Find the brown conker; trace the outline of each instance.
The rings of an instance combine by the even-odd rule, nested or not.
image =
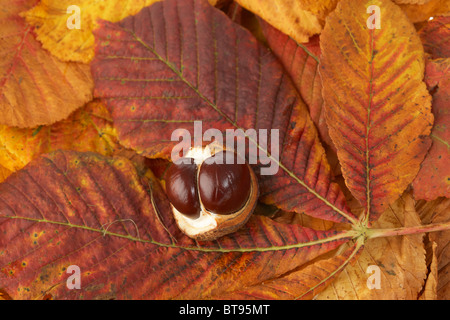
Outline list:
[[[200,150],[193,148],[186,157],[171,165],[166,174],[165,183],[167,196],[171,203],[175,219],[181,230],[190,237],[200,240],[212,240],[224,235],[235,231],[247,221],[256,206],[258,195],[258,185],[256,177],[251,167],[233,151],[215,150],[202,149]]]

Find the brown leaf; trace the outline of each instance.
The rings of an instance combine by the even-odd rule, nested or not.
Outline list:
[[[422,300],[437,300],[437,294],[438,272],[438,264],[436,254],[436,250],[437,246],[436,242],[431,242],[431,248],[432,252],[431,263],[429,267],[429,272],[425,284],[423,291],[418,299]]]
[[[339,299],[378,300],[383,299],[392,300],[417,299],[422,288],[427,274],[427,270],[423,240],[423,233],[413,235],[371,239],[366,244],[357,262],[353,265],[348,265],[338,278],[319,295],[317,299]],[[414,208],[414,201],[411,195],[406,193],[385,211],[378,221],[373,223],[373,228],[387,228],[407,226],[416,226],[421,224],[420,218]],[[369,289],[367,281],[373,271],[367,272],[367,268],[372,265],[380,268],[381,289]]]
[[[441,300],[450,300],[450,288],[448,284],[450,283],[450,232],[446,231],[441,231],[429,234],[430,241],[437,243],[436,256],[438,263],[437,269],[438,269],[437,297]],[[450,199],[444,198],[439,198],[433,201],[420,201],[417,206],[417,210],[421,217],[423,223],[433,223],[446,222],[450,221]]]

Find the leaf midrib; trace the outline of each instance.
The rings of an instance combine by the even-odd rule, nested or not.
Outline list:
[[[208,252],[218,252],[222,253],[235,252],[266,252],[296,249],[318,245],[339,240],[350,239],[357,236],[357,231],[351,230],[343,231],[335,235],[320,239],[307,242],[296,243],[291,245],[275,246],[270,246],[263,248],[258,247],[252,248],[234,248],[230,249],[218,248],[192,247],[188,246],[180,246],[173,243],[169,244],[151,240],[142,239],[138,237],[111,232],[106,229],[98,229],[84,225],[78,225],[64,222],[18,216],[0,216],[4,218],[31,221],[37,223],[45,223],[85,230],[102,234],[104,236],[111,236],[125,239],[136,242],[151,244],[157,246],[191,251]]]

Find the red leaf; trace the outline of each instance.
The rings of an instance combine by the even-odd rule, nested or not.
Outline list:
[[[331,182],[330,168],[307,109],[275,57],[256,41],[248,31],[230,21],[224,13],[212,7],[206,1],[194,0],[181,1],[167,0],[143,9],[140,13],[116,23],[102,22],[96,32],[96,57],[91,65],[96,84],[95,95],[107,101],[122,144],[150,157],[167,157],[176,143],[171,141],[171,134],[175,129],[184,128],[193,134],[193,121],[202,120],[203,132],[213,127],[224,133],[226,129],[279,129],[280,169],[276,175],[260,176],[262,199],[268,203],[273,203],[287,211],[303,212],[319,218],[340,222],[357,221],[346,206],[344,196],[337,184]],[[265,153],[273,154],[272,150],[259,145],[260,149]]]
[[[334,231],[317,231],[303,227],[275,222],[268,218],[254,215],[243,229],[212,242],[199,243],[181,234],[174,221],[167,199],[156,181],[140,177],[129,160],[122,158],[107,158],[96,154],[62,151],[39,158],[0,185],[0,285],[15,299],[41,298],[50,294],[54,299],[195,299],[210,297],[277,277],[349,240],[350,233]],[[81,290],[69,290],[65,284],[69,276],[66,271],[70,265],[79,266],[81,273]]]

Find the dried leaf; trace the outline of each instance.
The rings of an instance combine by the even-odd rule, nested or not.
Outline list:
[[[324,101],[322,97],[322,85],[319,73],[319,59],[320,55],[319,36],[312,36],[307,43],[300,44],[287,35],[278,30],[262,20],[260,22],[266,39],[268,44],[282,64],[292,79],[297,90],[307,105],[312,119],[320,134],[321,139],[330,146],[334,148],[333,142],[329,136],[327,126],[324,115]]]
[[[4,181],[8,176],[12,174],[12,172],[1,165],[0,166],[0,183]]]
[[[442,58],[449,58],[450,56],[450,16],[445,16],[441,17],[437,17],[431,21],[428,21],[425,27],[421,28],[419,34],[423,43],[424,49],[427,53],[430,53],[433,59]]]
[[[33,159],[44,153],[48,153],[58,149],[65,150],[88,151],[96,152],[106,155],[113,155],[120,147],[116,138],[116,133],[109,118],[110,116],[104,105],[97,101],[89,103],[82,108],[74,112],[69,118],[48,126],[41,126],[34,128],[26,129],[22,129],[0,125],[0,163],[9,170],[14,172],[21,169]]]
[[[357,262],[353,265],[348,265],[338,278],[316,298],[320,299],[379,300],[383,299],[392,300],[417,299],[426,278],[427,270],[423,240],[423,233],[413,235],[372,239],[367,242]],[[373,223],[373,228],[389,228],[405,226],[416,226],[421,224],[420,218],[414,208],[414,200],[410,194],[404,194],[382,214],[379,220]],[[380,289],[370,289],[366,284],[373,271],[367,272],[367,268],[372,265],[380,269]]]
[[[311,299],[327,287],[342,271],[345,267],[356,260],[362,249],[361,244],[357,243],[349,246],[343,253],[327,259],[322,259],[297,271],[292,272],[285,276],[276,279],[270,280],[258,285],[245,288],[220,297],[220,299],[255,299],[259,300],[264,299],[290,300],[295,299],[302,299],[304,300]]]
[[[320,33],[324,24],[325,18],[335,7],[339,0],[327,0],[323,1],[307,0],[280,0],[276,1],[268,0],[236,0],[240,5],[264,19],[268,23],[291,37],[298,42],[307,42],[312,35]]]
[[[106,101],[110,110],[122,144],[148,157],[169,157],[172,149],[179,141],[171,141],[171,134],[177,129],[186,129],[194,136],[194,120],[202,121],[202,135],[208,128],[215,128],[225,135],[227,129],[256,130],[279,130],[279,140],[273,144],[279,148],[280,160],[272,158],[280,166],[277,175],[260,175],[261,197],[266,203],[274,204],[287,211],[304,212],[319,218],[339,222],[357,221],[355,217],[349,212],[339,187],[331,181],[330,167],[306,107],[275,57],[256,41],[248,31],[230,21],[225,14],[209,5],[205,1],[191,0],[180,2],[168,0],[143,9],[139,14],[117,23],[101,22],[101,27],[96,32],[96,57],[91,65],[95,83],[95,95]],[[260,152],[272,155],[274,150],[264,146],[258,140]],[[164,19],[163,11],[170,18]],[[106,38],[109,45],[102,45]]]
[[[436,242],[437,246],[436,251],[436,256],[438,263],[438,272],[437,295],[438,299],[443,300],[450,300],[450,288],[448,284],[450,283],[450,232],[446,231],[439,231],[441,232],[430,233],[429,236],[431,242]],[[424,223],[436,223],[450,221],[450,199],[444,198],[439,198],[435,200],[427,202],[421,201],[417,204],[417,209]]]
[[[437,246],[436,242],[431,242],[432,254],[431,263],[428,270],[430,270],[422,293],[419,298],[419,300],[437,300],[437,294],[438,272],[438,264],[436,254],[436,250]]]
[[[411,22],[415,23],[422,22],[427,20],[431,17],[434,17],[446,14],[450,11],[450,1],[446,0],[431,0],[423,4],[417,3],[419,4],[401,4],[399,5]]]
[[[35,0],[17,0],[11,1],[1,0],[0,5],[3,9],[0,12],[0,20],[2,24],[0,31],[1,51],[0,58],[0,123],[8,126],[29,127],[34,127],[38,125],[47,125],[65,118],[72,112],[91,100],[93,84],[88,64],[70,63],[61,62],[46,51],[36,39],[31,27],[18,15],[21,11],[26,10],[34,4]]]
[[[414,196],[417,199],[433,200],[439,197],[450,197],[450,129],[450,112],[449,108],[450,102],[450,78],[448,75],[450,71],[450,58],[427,61],[425,79],[429,89],[433,91],[433,99],[432,108],[435,120],[431,136],[433,143],[427,155],[421,165],[421,168],[413,182]]]
[[[245,227],[235,233],[212,242],[197,242],[183,235],[176,226],[167,198],[153,177],[145,178],[139,176],[130,161],[124,158],[108,158],[92,153],[78,153],[70,151],[59,151],[39,158],[0,185],[0,282],[4,290],[15,299],[41,298],[48,294],[56,299],[199,299],[222,295],[242,287],[254,285],[282,275],[349,240],[348,233],[333,231],[317,231],[299,226],[280,223],[259,215],[253,215]],[[68,290],[66,283],[69,276],[66,271],[71,264],[80,267],[82,279],[81,290]]]
[[[44,48],[48,50],[55,56],[64,61],[74,61],[88,63],[93,59],[94,53],[94,38],[92,31],[96,26],[97,19],[102,19],[115,22],[120,20],[130,15],[134,15],[144,7],[160,0],[106,0],[101,1],[81,0],[41,0],[37,5],[23,14],[27,22],[34,27],[37,35],[37,39],[41,42]],[[76,11],[67,9],[72,6],[77,6],[80,11],[80,28],[75,28],[69,29],[67,25],[70,24]]]
[[[362,0],[354,1],[342,0],[335,11],[328,16],[327,23],[320,37],[320,43],[322,52],[320,73],[322,78],[326,120],[329,127],[329,133],[338,151],[338,156],[346,183],[352,193],[365,208],[366,220],[374,221],[392,203],[398,198],[414,178],[431,143],[429,136],[432,127],[431,98],[422,80],[424,71],[424,54],[421,42],[413,26],[404,16],[397,6],[386,0]],[[381,29],[368,29],[366,22],[368,18],[366,10],[369,5],[376,5],[380,7]]]

